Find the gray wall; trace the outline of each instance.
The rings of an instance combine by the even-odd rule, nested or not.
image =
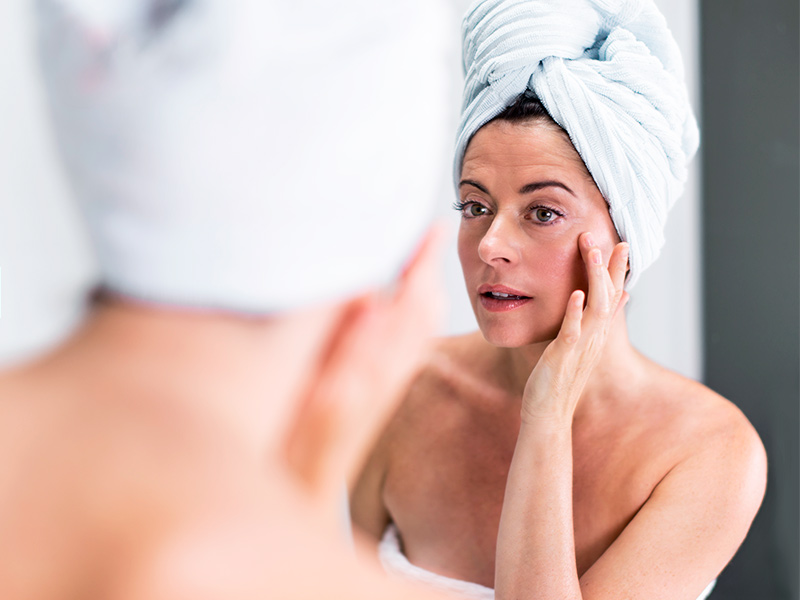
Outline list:
[[[798,181],[798,111],[800,91],[798,81],[798,0],[705,0],[701,4],[704,194],[704,268],[705,382],[740,406],[762,436],[769,458],[768,490],[762,508],[745,543],[720,579],[715,599],[779,600],[798,599],[798,423],[799,385],[798,320],[800,196]]]

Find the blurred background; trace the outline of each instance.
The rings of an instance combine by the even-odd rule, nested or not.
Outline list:
[[[629,308],[630,330],[636,346],[651,358],[683,374],[702,381],[737,404],[759,430],[771,461],[766,499],[747,540],[721,577],[712,598],[739,600],[798,600],[800,523],[798,491],[800,419],[800,174],[799,137],[800,79],[797,0],[772,0],[762,3],[733,0],[657,0],[683,51],[689,87],[701,126],[701,151],[693,163],[686,191],[669,216],[663,255],[634,288]],[[96,278],[96,268],[57,159],[49,129],[36,62],[30,0],[0,1],[0,329],[0,366],[11,366],[43,351],[68,336],[84,315],[86,293]],[[451,306],[443,334],[473,331],[475,326],[455,253],[457,214],[449,209],[454,197],[449,181],[450,157],[444,156],[439,212],[454,231],[445,263],[445,283]],[[460,52],[453,34],[453,103],[451,128],[454,132],[459,108]],[[468,1],[452,0],[455,32]]]

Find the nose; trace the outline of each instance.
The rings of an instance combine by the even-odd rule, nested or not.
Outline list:
[[[482,261],[490,265],[495,265],[516,263],[519,258],[519,246],[517,238],[519,226],[514,220],[498,213],[495,217],[479,243],[478,254]]]

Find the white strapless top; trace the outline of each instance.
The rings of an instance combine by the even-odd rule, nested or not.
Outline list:
[[[494,600],[494,589],[475,583],[451,578],[428,571],[410,563],[403,553],[398,533],[396,527],[390,523],[385,532],[379,546],[379,558],[385,570],[392,575],[424,584],[462,600]],[[709,596],[717,580],[713,580],[706,588],[697,600],[704,600]]]

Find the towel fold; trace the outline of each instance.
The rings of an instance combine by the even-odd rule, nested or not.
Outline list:
[[[393,279],[429,224],[442,179],[441,168],[446,155],[448,80],[447,13],[443,1],[377,2],[366,0],[267,2],[257,0],[38,0],[41,60],[58,143],[79,204],[85,216],[104,284],[113,290],[154,302],[264,314],[352,295]]]
[[[651,0],[481,0],[472,4],[463,21],[464,98],[455,154],[454,177],[458,185],[464,152],[473,134],[525,92],[537,96],[556,122],[566,130],[609,206],[610,214],[621,239],[630,243],[630,269],[626,287],[632,288],[643,270],[656,259],[664,242],[663,230],[668,210],[682,192],[689,162],[697,150],[699,135],[685,85],[680,52],[664,19]]]

